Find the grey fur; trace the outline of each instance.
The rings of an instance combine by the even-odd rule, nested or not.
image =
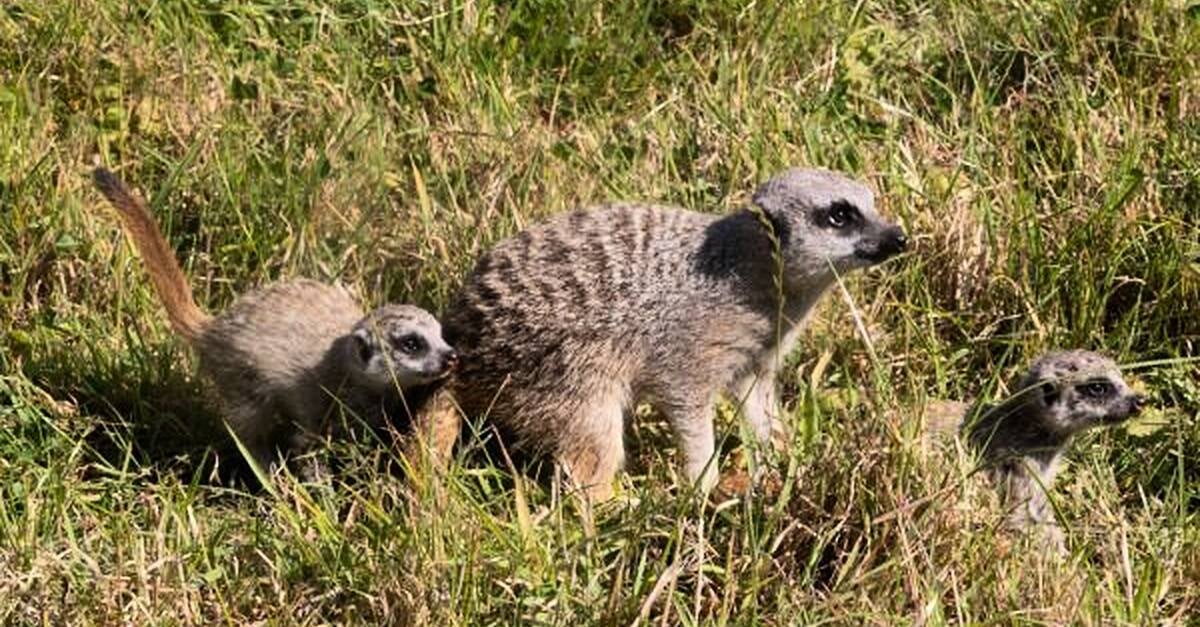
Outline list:
[[[439,323],[423,309],[405,305],[386,305],[365,316],[351,295],[342,288],[304,279],[276,283],[243,295],[225,313],[211,318],[195,304],[187,279],[144,200],[107,169],[98,167],[93,174],[98,189],[113,206],[138,250],[173,329],[196,348],[201,366],[225,412],[228,426],[263,468],[274,466],[276,447],[302,452],[327,430],[333,405],[342,403],[371,423],[379,424],[386,409],[400,405],[390,402],[399,390],[424,384],[446,375],[458,358],[442,339]],[[419,344],[420,352],[403,350]]]
[[[963,429],[967,439],[980,454],[1007,512],[1007,524],[1010,528],[1039,530],[1050,545],[1061,551],[1064,547],[1062,533],[1057,523],[1048,493],[1052,489],[1064,455],[1074,436],[1090,428],[1119,423],[1138,413],[1145,399],[1131,389],[1112,360],[1093,352],[1073,350],[1049,353],[1038,358],[1016,384],[1017,393],[997,406],[970,412],[964,420]],[[978,421],[969,420],[974,413],[979,415]]]
[[[864,185],[827,170],[791,169],[772,177],[754,194],[754,205],[724,217],[664,206],[616,203],[562,215],[500,243],[480,260],[443,319],[448,340],[463,354],[463,365],[448,387],[467,416],[487,416],[518,448],[555,457],[572,479],[594,499],[606,498],[624,458],[623,419],[637,401],[648,400],[670,420],[684,458],[684,474],[706,491],[716,480],[714,401],[722,392],[743,401],[743,412],[761,442],[783,432],[774,389],[779,357],[789,349],[810,310],[839,274],[871,265],[900,252],[906,246],[903,232],[876,214],[872,192]],[[839,230],[830,225],[831,206],[858,216],[858,224]]]
[[[303,279],[277,283],[241,296],[230,308],[203,326],[195,343],[202,372],[212,384],[231,429],[263,468],[273,468],[278,447],[295,454],[308,450],[337,425],[330,420],[340,405],[371,426],[381,426],[390,397],[405,389],[428,383],[446,375],[458,358],[442,338],[439,323],[426,310],[410,305],[385,305],[366,316],[344,288]],[[419,354],[408,354],[399,347],[412,334],[422,346]]]

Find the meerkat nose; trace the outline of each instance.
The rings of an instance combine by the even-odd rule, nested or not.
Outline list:
[[[445,354],[443,361],[444,368],[447,370],[456,370],[459,364],[459,356],[457,352],[452,349]]]
[[[1133,414],[1139,413],[1146,403],[1146,397],[1141,394],[1135,394],[1130,400],[1130,407]]]
[[[907,238],[904,232],[898,227],[889,227],[884,233],[880,245],[880,253],[885,258],[894,256],[904,251],[907,246]]]

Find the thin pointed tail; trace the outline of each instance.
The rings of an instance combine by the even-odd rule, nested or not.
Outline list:
[[[210,318],[196,304],[186,278],[173,252],[143,200],[131,192],[114,173],[104,168],[97,168],[93,174],[94,182],[100,191],[117,211],[128,234],[137,248],[156,291],[165,309],[172,328],[190,342],[194,341]]]

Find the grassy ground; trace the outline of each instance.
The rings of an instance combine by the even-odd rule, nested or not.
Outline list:
[[[0,623],[633,623],[1008,623],[1183,624],[1200,619],[1200,376],[1188,362],[1200,343],[1200,7],[1180,0],[863,1],[749,4],[725,1],[381,3],[370,0],[221,2],[14,1],[0,9]],[[719,212],[743,204],[756,183],[783,166],[808,164],[847,170],[869,181],[916,242],[912,255],[850,281],[848,297],[833,293],[791,358],[784,381],[796,439],[782,496],[715,508],[679,495],[664,427],[650,419],[636,424],[624,501],[601,512],[596,538],[585,538],[576,511],[548,489],[471,461],[453,466],[443,501],[414,499],[400,479],[377,469],[382,445],[341,446],[342,472],[331,489],[281,482],[275,492],[250,493],[211,480],[213,415],[201,398],[190,353],[169,331],[139,262],[86,175],[105,163],[147,192],[205,307],[217,311],[250,286],[281,277],[308,276],[345,281],[372,303],[401,299],[440,309],[481,250],[525,225],[575,205],[610,199],[648,199]],[[968,467],[918,446],[927,401],[996,394],[1024,361],[1051,346],[1106,350],[1124,363],[1158,362],[1132,371],[1156,406],[1139,425],[1084,437],[1057,493],[1072,555],[1056,565],[1000,531]],[[864,316],[865,336],[851,322],[849,302]]]

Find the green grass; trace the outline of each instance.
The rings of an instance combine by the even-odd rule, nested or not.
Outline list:
[[[749,4],[724,1],[384,3],[367,0],[266,2],[14,1],[0,11],[0,623],[231,623],[630,624],[643,615],[654,624],[1195,623],[1200,615],[1200,376],[1189,362],[1200,342],[1200,5],[1185,0],[865,1]],[[601,511],[596,537],[586,538],[577,511],[551,490],[467,458],[453,465],[442,498],[415,498],[400,478],[380,470],[378,444],[338,447],[343,470],[330,488],[281,483],[276,493],[250,493],[211,481],[213,423],[185,346],[171,335],[139,262],[87,176],[97,163],[113,167],[148,195],[204,306],[217,311],[251,286],[293,275],[343,281],[372,303],[406,300],[440,310],[480,252],[523,226],[573,206],[611,199],[646,199],[717,212],[733,210],[769,173],[793,164],[841,168],[867,180],[915,241],[913,254],[849,282],[870,338],[859,337],[843,297],[831,293],[790,360],[784,379],[795,440],[782,496],[715,509],[680,495],[664,426],[649,419],[634,426],[624,501]],[[926,402],[994,394],[1031,356],[1054,346],[1104,349],[1124,363],[1158,362],[1132,372],[1153,398],[1155,424],[1092,434],[1080,441],[1057,493],[1073,555],[1057,566],[1001,532],[970,469],[919,449]],[[533,522],[522,516],[514,487],[522,486]]]

